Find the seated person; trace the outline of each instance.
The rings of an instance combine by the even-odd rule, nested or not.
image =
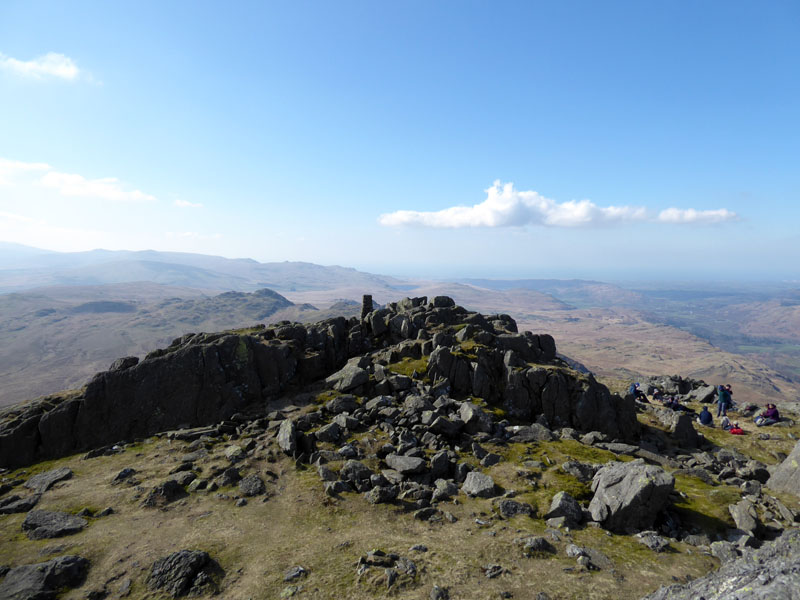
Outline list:
[[[738,422],[735,422],[730,429],[729,432],[730,433],[734,435],[744,435],[744,430],[740,427]]]
[[[698,422],[702,425],[709,426],[713,426],[713,418],[707,406],[704,406],[701,411],[698,418]]]
[[[683,405],[674,397],[667,397],[664,402],[664,406],[676,411],[681,411],[686,412],[691,414],[695,414],[694,410],[688,407]]]
[[[628,394],[633,395],[635,400],[646,402],[649,402],[646,395],[640,388],[640,382],[635,382],[629,387]]]
[[[758,427],[771,425],[780,421],[780,416],[775,404],[768,403],[765,410],[754,420]]]
[[[662,392],[658,388],[654,388],[653,395],[652,393],[653,400],[662,401],[664,397]]]
[[[732,426],[730,419],[726,416],[723,416],[723,417],[720,424],[721,428],[725,430],[730,430]]]

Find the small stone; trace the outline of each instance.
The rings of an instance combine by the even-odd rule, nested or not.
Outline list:
[[[286,571],[284,577],[284,582],[288,582],[299,578],[303,576],[307,575],[308,571],[301,566],[294,566]]]

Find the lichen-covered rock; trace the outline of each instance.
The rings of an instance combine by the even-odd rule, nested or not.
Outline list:
[[[642,600],[695,600],[701,598],[713,599],[760,600],[797,600],[800,596],[800,530],[792,530],[786,532],[776,540],[768,543],[758,550],[746,550],[745,555],[740,558],[732,557],[717,570],[687,584],[664,587],[647,596]]]
[[[793,494],[800,497],[800,442],[798,442],[789,455],[774,471],[766,483],[767,487],[774,490]]]
[[[71,469],[67,467],[61,467],[38,474],[31,477],[25,482],[24,487],[32,490],[38,494],[42,494],[48,490],[56,483],[68,479],[72,477],[73,473]]]
[[[670,495],[674,488],[674,477],[659,467],[647,465],[640,459],[629,463],[611,462],[600,469],[593,478],[592,487],[594,494],[589,506],[589,510],[594,521],[602,523],[603,527],[612,531],[622,532],[651,528],[659,512],[668,505]]]

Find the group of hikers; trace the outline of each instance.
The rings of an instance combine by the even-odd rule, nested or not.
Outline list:
[[[717,418],[721,418],[720,427],[734,435],[743,435],[745,432],[738,422],[732,422],[726,412],[733,409],[732,389],[730,384],[719,384],[716,390]],[[654,388],[652,395],[653,401],[660,401],[663,406],[695,415],[695,411],[679,402],[675,396],[665,396],[658,388]],[[754,422],[758,427],[772,425],[782,420],[774,403],[768,403],[765,410],[755,417]],[[631,384],[628,392],[637,401],[649,403],[650,401],[638,382]],[[714,419],[708,407],[704,406],[697,416],[697,422],[704,426],[713,427]],[[755,410],[755,406],[750,407]]]

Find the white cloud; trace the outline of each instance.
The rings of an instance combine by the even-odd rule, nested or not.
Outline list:
[[[204,204],[200,203],[192,203],[192,202],[180,199],[176,199],[174,203],[176,207],[187,208],[202,208]]]
[[[77,79],[81,71],[72,59],[60,53],[50,52],[42,56],[26,61],[19,60],[0,53],[0,69],[33,79],[57,78],[71,81]]]
[[[725,209],[709,210],[682,209],[674,208],[668,208],[660,212],[658,216],[658,221],[666,223],[683,224],[698,224],[717,223],[734,220],[738,219],[738,215],[734,212]]]
[[[167,231],[166,235],[171,238],[177,238],[201,240],[214,240],[221,239],[222,235],[218,233],[209,234],[205,234],[198,232],[189,231],[179,232],[171,232]]]
[[[0,185],[4,184],[9,185],[15,177],[29,173],[39,171],[46,171],[52,168],[45,163],[28,163],[20,161],[16,161],[0,158]]]
[[[41,178],[40,182],[43,186],[55,189],[64,196],[102,199],[117,202],[146,202],[155,201],[156,197],[138,190],[124,190],[121,182],[116,178],[87,179],[80,175],[50,171]]]
[[[491,228],[536,225],[551,227],[577,227],[653,221],[665,223],[714,223],[736,219],[738,215],[726,209],[699,211],[692,209],[666,209],[654,220],[644,207],[626,206],[599,206],[589,200],[573,200],[560,203],[532,191],[515,190],[512,183],[502,184],[499,180],[486,190],[487,199],[473,206],[456,206],[437,211],[419,211],[401,210],[379,216],[379,223],[385,226],[403,226],[410,225],[439,228],[487,227]]]
[[[601,207],[588,200],[572,201],[560,203],[540,195],[534,191],[515,190],[512,183],[502,184],[496,180],[486,191],[487,199],[473,206],[457,206],[433,212],[426,212],[402,210],[380,216],[379,222],[385,226],[416,225],[441,228],[481,227],[503,227],[533,225],[561,227],[570,227],[646,220],[646,209],[639,207],[615,206]]]

